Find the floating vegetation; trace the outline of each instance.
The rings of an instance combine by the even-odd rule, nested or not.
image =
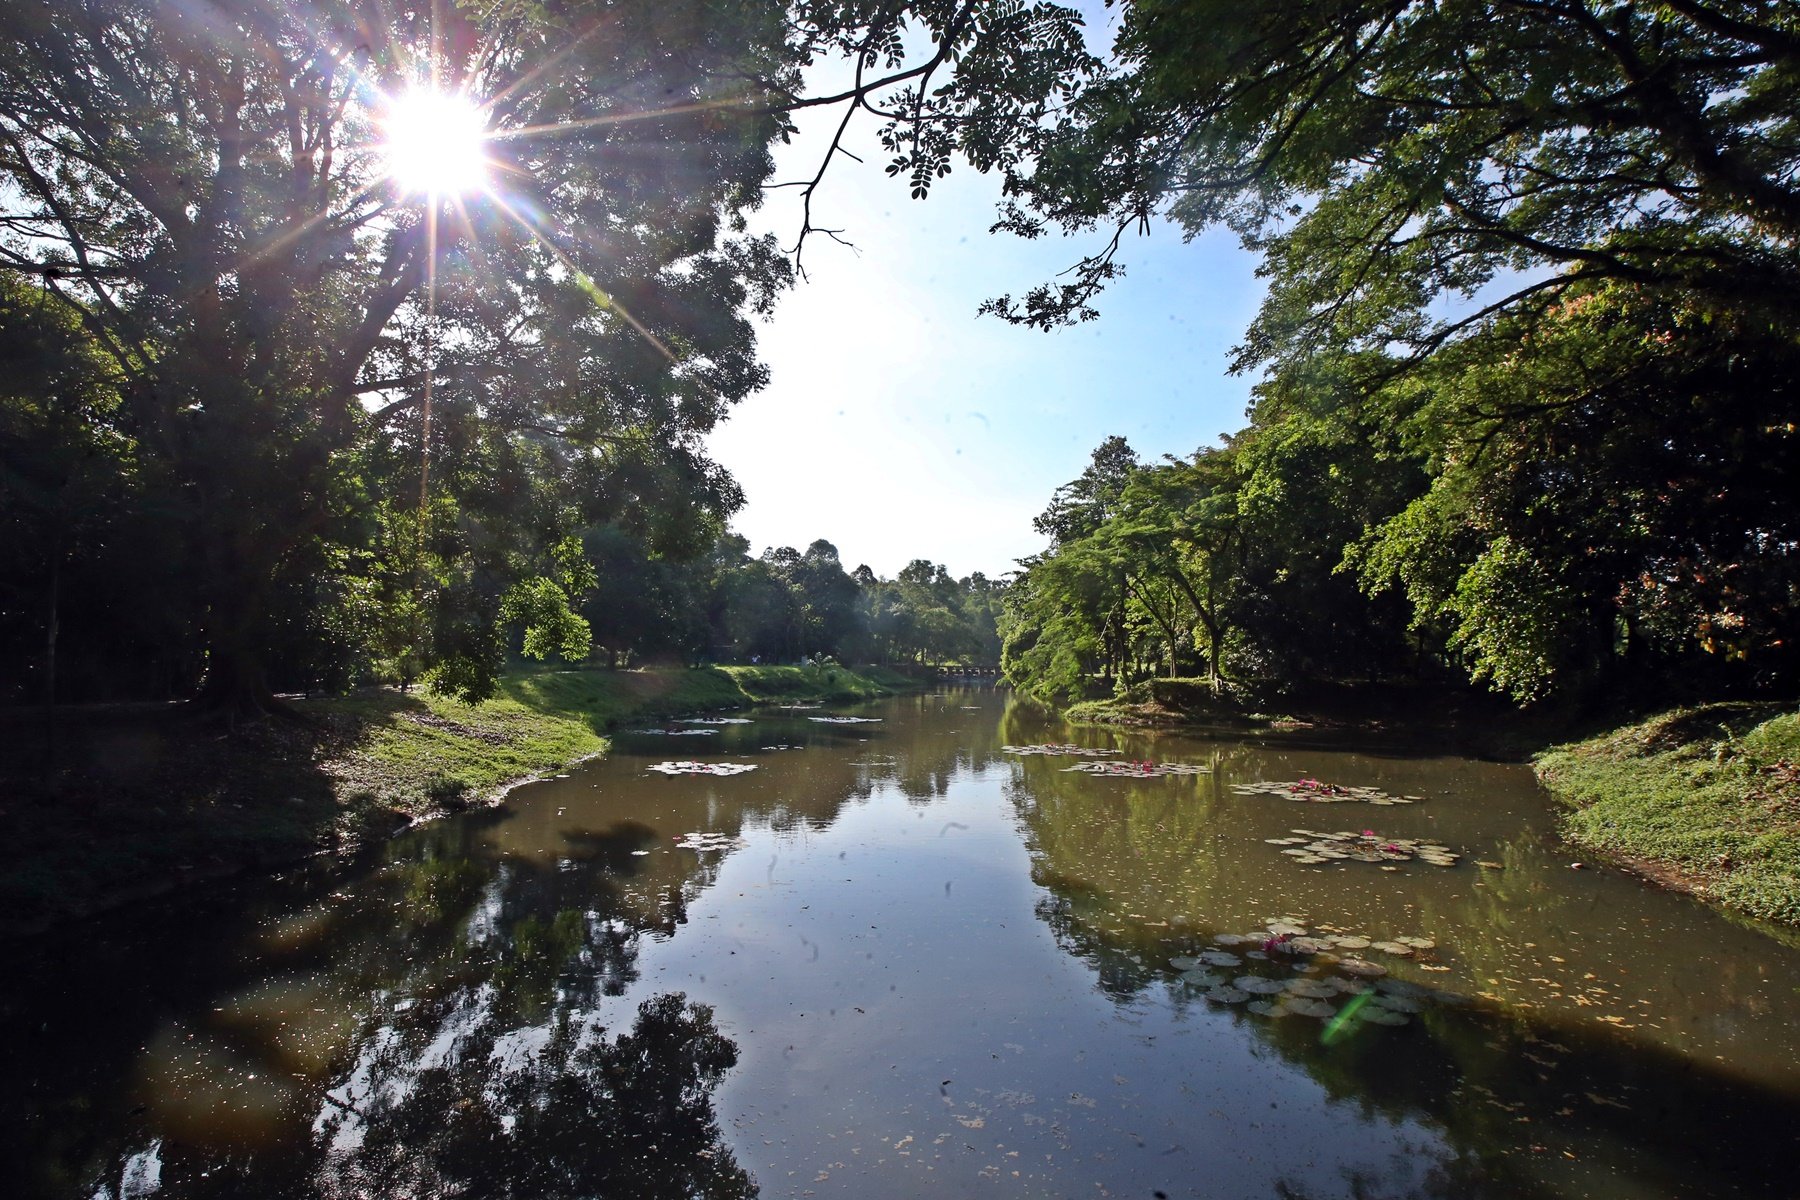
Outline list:
[[[1037,755],[1099,758],[1117,755],[1120,751],[1113,749],[1101,749],[1085,747],[1066,743],[1047,743],[1018,746],[1005,745],[1000,748],[1003,752],[1024,756]]]
[[[756,764],[738,763],[705,763],[693,761],[680,761],[676,762],[665,762],[649,766],[647,770],[671,776],[680,775],[700,775],[727,776],[740,774],[756,770]]]
[[[676,723],[685,725],[698,726],[713,726],[744,725],[752,723],[749,718],[733,717],[709,717],[707,718],[693,718],[681,719]]]
[[[837,725],[849,725],[873,723],[878,723],[883,719],[879,718],[856,716],[816,716],[807,718],[812,722]]]
[[[720,833],[692,832],[681,835],[675,839],[674,844],[678,847],[699,852],[719,852],[747,846],[748,842],[741,838]]]
[[[716,736],[719,730],[711,728],[647,728],[629,731],[630,733],[669,736]]]
[[[1396,796],[1372,787],[1339,785],[1326,783],[1310,778],[1303,778],[1298,781],[1246,783],[1234,784],[1231,790],[1240,795],[1270,794],[1301,802],[1316,803],[1364,803],[1380,806],[1408,805],[1425,799],[1421,796]]]
[[[1337,1011],[1334,1005],[1322,999],[1295,997],[1282,1002],[1282,1007],[1291,1014],[1323,1019],[1328,1019],[1336,1015]]]
[[[1437,942],[1419,934],[1377,939],[1331,926],[1311,928],[1291,917],[1269,921],[1263,931],[1213,934],[1213,946],[1169,958],[1169,966],[1179,972],[1177,979],[1189,992],[1221,1005],[1244,1005],[1247,1012],[1263,1018],[1304,1017],[1329,1022],[1328,1038],[1361,1025],[1398,1027],[1407,1024],[1429,1004],[1460,999],[1390,975],[1387,967],[1357,952],[1414,960],[1429,958]]]
[[[1105,761],[1078,764],[1063,769],[1065,773],[1075,772],[1112,777],[1150,778],[1170,776],[1194,776],[1211,773],[1211,768],[1197,765],[1170,763]]]
[[[1306,866],[1345,861],[1356,861],[1386,865],[1416,861],[1439,867],[1454,867],[1461,856],[1440,843],[1425,840],[1384,837],[1371,829],[1325,833],[1304,829],[1294,829],[1295,837],[1264,839],[1267,843],[1282,846],[1280,853]]]

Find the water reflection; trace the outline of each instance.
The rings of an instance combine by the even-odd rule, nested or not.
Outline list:
[[[1359,760],[1355,755],[1163,740],[1159,755],[1212,766],[1210,777],[1120,781],[1114,793],[1096,797],[1094,781],[1056,770],[1056,760],[1026,759],[1009,793],[1032,851],[1032,878],[1046,889],[1036,913],[1066,951],[1089,963],[1103,992],[1124,1009],[1148,999],[1195,1020],[1229,1022],[1320,1082],[1329,1095],[1395,1122],[1423,1121],[1441,1133],[1453,1151],[1423,1192],[1488,1195],[1763,1195],[1786,1173],[1797,1102],[1792,1039],[1797,975],[1792,955],[1674,897],[1570,872],[1539,827],[1520,821],[1502,780],[1482,777],[1469,789],[1502,811],[1420,813],[1439,836],[1466,838],[1488,866],[1448,874],[1417,864],[1386,879],[1348,863],[1310,871],[1269,857],[1260,845],[1288,821],[1326,830],[1377,819],[1393,824],[1396,810],[1298,804],[1273,810],[1229,794],[1228,783],[1283,777],[1281,764],[1298,756],[1346,775],[1402,776],[1409,790],[1446,781],[1429,765]],[[1431,953],[1384,963],[1422,1001],[1420,1016],[1404,1031],[1249,1012],[1188,987],[1168,960],[1216,946],[1216,934],[1266,930],[1314,916],[1377,939],[1423,929],[1440,941]],[[1351,1194],[1394,1195],[1391,1181],[1346,1180]],[[1309,1194],[1290,1181],[1281,1194]]]
[[[25,1196],[750,1195],[756,1190],[874,1200],[940,1194],[1376,1197],[1653,1197],[1781,1194],[1800,1084],[1800,955],[1682,901],[1601,872],[1570,872],[1548,834],[1545,804],[1522,769],[1451,758],[1372,756],[1312,746],[1066,729],[986,693],[945,693],[860,710],[880,722],[829,726],[777,711],[705,738],[628,734],[608,761],[517,793],[509,809],[421,829],[361,871],[220,891],[74,929],[17,953],[0,1012],[0,1194]],[[1421,935],[1435,947],[1385,964],[1420,1010],[1404,1028],[1254,1015],[1183,983],[1171,962],[1282,920],[1350,941]],[[1265,839],[1369,821],[1395,837],[1433,837],[1467,855],[1459,868],[1296,865]],[[1007,757],[999,746],[1068,739],[1211,768],[1204,776],[1122,780],[1063,773],[1061,759]],[[1430,797],[1414,807],[1315,806],[1233,793],[1232,784],[1305,775]],[[1252,943],[1220,975],[1325,980]],[[674,757],[756,763],[748,775],[663,777],[645,768]]]

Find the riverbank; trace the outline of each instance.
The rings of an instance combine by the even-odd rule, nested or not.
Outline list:
[[[1539,779],[1569,811],[1563,823],[1563,835],[1571,842],[1665,886],[1671,886],[1761,920],[1800,927],[1800,715],[1792,704],[1739,702],[1684,708],[1542,753],[1535,762]]]
[[[0,714],[0,936],[29,932],[198,881],[252,869],[273,869],[321,853],[345,853],[418,820],[498,802],[509,788],[606,751],[606,732],[626,725],[689,714],[801,699],[848,704],[917,687],[906,675],[879,668],[754,667],[627,671],[527,671],[508,674],[495,697],[478,705],[426,694],[379,690],[347,698],[293,701],[302,721],[266,721],[227,733],[178,706],[129,706],[67,710],[60,716],[57,767],[44,767],[40,719],[29,711]]]

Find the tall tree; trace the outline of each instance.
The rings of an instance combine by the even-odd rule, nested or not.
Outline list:
[[[119,375],[129,433],[168,470],[191,573],[206,615],[206,695],[231,708],[261,704],[278,595],[345,541],[365,491],[355,460],[370,443],[408,444],[423,464],[441,433],[427,424],[431,398],[504,435],[549,439],[586,456],[635,438],[693,448],[727,405],[761,383],[743,310],[764,308],[785,274],[771,244],[734,235],[731,213],[756,201],[780,122],[772,107],[797,78],[782,14],[763,6],[668,2],[476,7],[244,0],[201,10],[172,0],[22,0],[0,12],[0,167],[12,191],[0,264],[36,278],[85,323]],[[380,141],[407,90],[435,85],[475,102],[492,184],[455,202],[392,178]]]

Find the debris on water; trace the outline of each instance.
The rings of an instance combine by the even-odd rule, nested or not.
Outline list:
[[[665,762],[649,766],[647,770],[672,776],[679,775],[696,775],[729,776],[757,770],[756,764],[719,762],[707,763],[686,760]]]
[[[856,716],[817,716],[807,718],[812,722],[836,725],[849,725],[875,723],[880,723],[882,718]]]
[[[1365,803],[1377,806],[1408,805],[1425,799],[1418,796],[1400,796],[1386,793],[1374,787],[1341,785],[1323,782],[1312,778],[1304,777],[1295,781],[1270,781],[1234,784],[1231,790],[1240,795],[1274,795],[1300,802],[1315,803]]]
[[[1084,747],[1070,743],[1047,743],[1024,745],[1005,745],[1001,747],[1002,752],[1023,756],[1039,755],[1044,756],[1101,758],[1115,756],[1122,752],[1116,749],[1107,749]]]

